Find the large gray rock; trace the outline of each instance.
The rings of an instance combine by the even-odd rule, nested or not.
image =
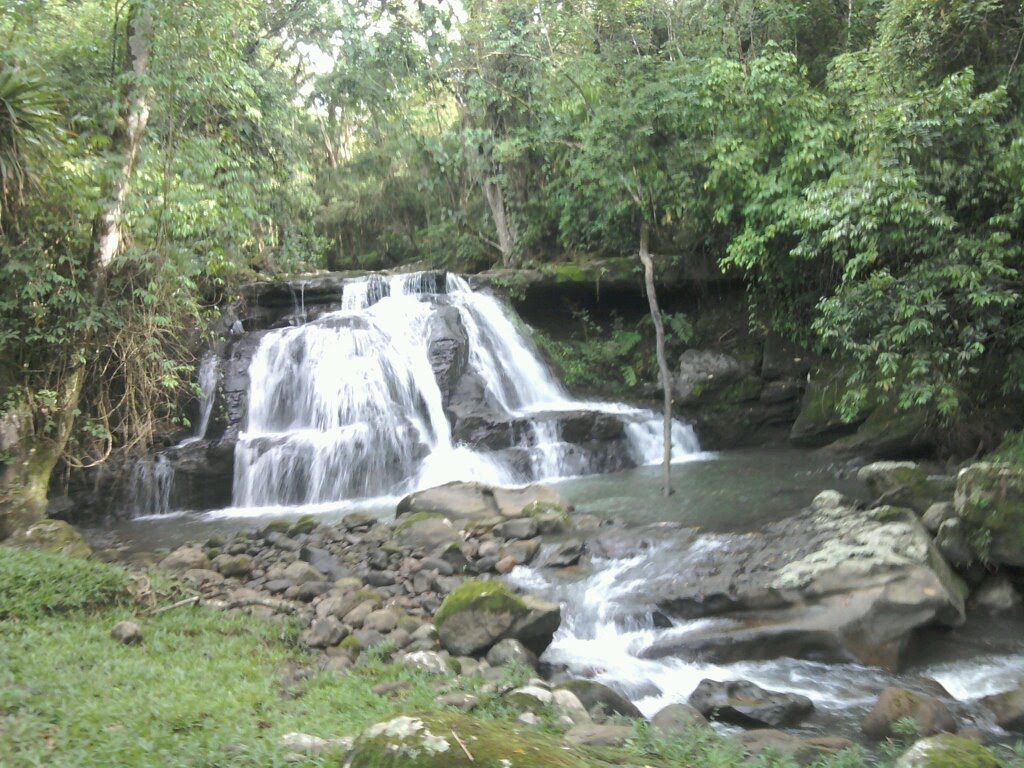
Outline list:
[[[934,503],[939,500],[940,489],[930,483],[926,470],[918,463],[906,461],[880,461],[866,465],[859,470],[857,476],[859,480],[865,483],[875,499],[883,499],[886,504],[911,508],[922,514]]]
[[[518,640],[533,653],[540,655],[550,643],[561,621],[560,605],[533,597],[516,595],[503,583],[491,580],[468,580],[454,589],[446,598],[438,610],[435,620],[441,644],[455,656],[467,656],[484,654],[502,639],[511,638]]]
[[[656,643],[644,653],[649,657],[679,656],[717,662],[783,657],[866,663],[896,669],[912,630],[928,624],[957,625],[963,622],[966,588],[942,558],[912,511],[885,506],[865,511],[848,504],[836,492],[825,492],[804,512],[695,556],[688,580],[663,580],[652,585],[649,597],[666,614],[688,619],[727,615],[734,621]]]
[[[163,569],[182,573],[192,569],[212,569],[212,563],[200,547],[183,546],[173,551],[160,562],[159,567]]]
[[[411,517],[406,521],[399,521],[393,538],[397,544],[421,551],[432,551],[440,547],[461,541],[461,537],[458,531],[447,518],[438,516]]]
[[[708,718],[746,727],[777,727],[797,724],[813,710],[813,704],[809,698],[803,696],[769,691],[747,681],[732,681],[722,682],[704,679],[689,697],[689,703],[703,715]]]
[[[709,728],[708,720],[694,707],[688,704],[676,703],[667,706],[658,711],[651,720],[651,726],[669,734],[685,733],[695,728]]]
[[[450,404],[453,392],[465,369],[468,358],[468,340],[458,309],[453,306],[440,306],[430,317],[427,329],[427,341],[428,359],[441,392],[443,405],[447,408]]]
[[[551,510],[567,513],[573,508],[562,496],[548,486],[536,484],[514,489],[502,488],[475,482],[454,482],[408,495],[400,501],[397,510],[398,518],[419,512],[436,513],[455,522],[499,517],[512,518],[535,515]]]
[[[1017,687],[1008,691],[982,698],[981,703],[992,712],[998,725],[1006,730],[1024,733],[1024,680],[1021,680]]]
[[[732,391],[736,383],[748,377],[751,382],[749,396],[738,399],[757,399],[760,392],[760,382],[752,376],[753,370],[752,366],[720,351],[689,349],[681,355],[674,387],[677,398],[682,405],[694,404],[724,398],[731,400],[737,399]]]
[[[625,697],[607,686],[592,680],[577,679],[565,682],[559,685],[559,689],[568,691],[575,695],[590,714],[596,718],[603,718],[614,715],[638,719],[644,718],[641,711]]]

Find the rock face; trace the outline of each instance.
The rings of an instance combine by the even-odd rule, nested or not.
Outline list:
[[[968,538],[977,545],[979,558],[997,565],[1024,566],[1024,468],[1015,465],[995,463],[977,463],[962,470],[958,476],[954,502],[958,516],[968,527]]]
[[[417,513],[435,513],[454,522],[476,520],[515,518],[534,516],[544,512],[568,513],[572,506],[559,494],[545,485],[532,485],[516,489],[501,488],[474,482],[454,482],[411,494],[400,500],[397,511],[398,518]]]
[[[689,698],[689,704],[707,718],[747,727],[777,727],[797,724],[813,710],[813,703],[807,697],[769,691],[746,681],[735,681],[721,682],[705,679],[698,686]]]
[[[539,656],[550,643],[561,619],[561,608],[556,604],[531,597],[514,595],[504,583],[491,580],[470,580],[455,588],[444,601],[434,617],[439,637],[446,650],[457,656],[483,655],[498,642],[507,638],[515,639]]]
[[[911,510],[887,507],[860,511],[834,492],[822,492],[809,510],[703,555],[686,583],[659,584],[653,598],[662,612],[687,619],[724,615],[734,621],[653,645],[645,654],[654,658],[673,655],[721,662],[786,656],[827,661],[853,661],[896,669],[912,629],[929,624],[958,625],[964,621],[965,588],[935,549],[928,534]]]

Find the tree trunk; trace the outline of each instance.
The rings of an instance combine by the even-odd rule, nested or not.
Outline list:
[[[148,4],[140,3],[131,5],[127,25],[127,42],[126,69],[131,75],[125,90],[121,115],[112,138],[112,151],[121,156],[120,172],[114,177],[106,196],[109,203],[99,215],[95,224],[92,244],[95,294],[98,299],[102,300],[112,263],[122,249],[124,207],[134,169],[137,162],[142,141],[148,123],[150,108],[147,89],[144,84],[149,62],[153,18]]]
[[[669,368],[665,354],[665,338],[664,329],[655,291],[653,257],[649,251],[649,225],[644,221],[641,225],[639,255],[644,267],[645,284],[651,316],[654,324],[656,336],[656,353],[659,369],[664,401],[663,422],[663,453],[662,490],[665,498],[671,495],[672,415],[671,381]]]
[[[503,190],[499,185],[489,181],[484,181],[484,188],[485,195],[497,232],[499,249],[501,253],[503,266],[507,268],[516,266],[514,255],[514,240],[508,222]]]

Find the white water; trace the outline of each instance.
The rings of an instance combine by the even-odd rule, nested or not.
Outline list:
[[[384,278],[377,276],[349,281],[344,286],[340,311],[325,315],[314,322],[266,334],[251,363],[248,420],[236,449],[233,497],[234,508],[313,506],[399,494],[456,480],[473,480],[506,485],[594,472],[586,453],[562,440],[552,412],[597,411],[613,415],[623,421],[630,459],[637,464],[657,463],[661,454],[661,420],[652,412],[619,404],[574,401],[557,382],[503,306],[491,296],[474,292],[463,278],[449,274],[439,286],[437,273],[425,272]],[[531,433],[517,449],[528,457],[529,470],[513,467],[509,457],[455,443],[428,356],[428,323],[440,304],[455,306],[468,338],[468,367],[483,380],[488,400],[511,417],[529,419]],[[673,461],[691,459],[699,449],[691,428],[677,422],[673,426]]]
[[[219,360],[215,353],[207,352],[201,360],[197,378],[197,384],[200,392],[199,405],[199,419],[195,425],[193,435],[181,441],[177,447],[186,446],[203,439],[206,434],[215,401],[216,387],[219,380]]]
[[[656,627],[646,597],[653,581],[686,579],[690,558],[719,545],[721,537],[703,536],[691,544],[667,543],[630,558],[592,561],[592,574],[574,581],[551,581],[538,569],[518,565],[506,578],[514,587],[561,602],[563,620],[542,660],[555,665],[565,665],[573,675],[599,680],[631,699],[648,718],[670,703],[685,702],[702,679],[747,679],[769,690],[801,694],[811,698],[824,721],[852,723],[854,729],[885,687],[914,685],[914,678],[927,677],[939,681],[962,706],[958,716],[987,731],[998,731],[983,709],[974,705],[978,698],[1013,688],[1024,666],[1024,654],[990,654],[919,668],[912,677],[902,679],[877,668],[851,664],[828,664],[785,658],[775,660],[716,665],[670,657],[654,659],[642,658],[643,651],[654,644],[717,624],[729,624],[728,618],[673,622],[671,627]]]

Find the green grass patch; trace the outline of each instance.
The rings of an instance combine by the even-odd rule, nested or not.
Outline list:
[[[99,562],[83,560],[45,551],[0,547],[0,619],[26,619],[71,611],[92,609],[127,602],[129,578],[124,568]]]

